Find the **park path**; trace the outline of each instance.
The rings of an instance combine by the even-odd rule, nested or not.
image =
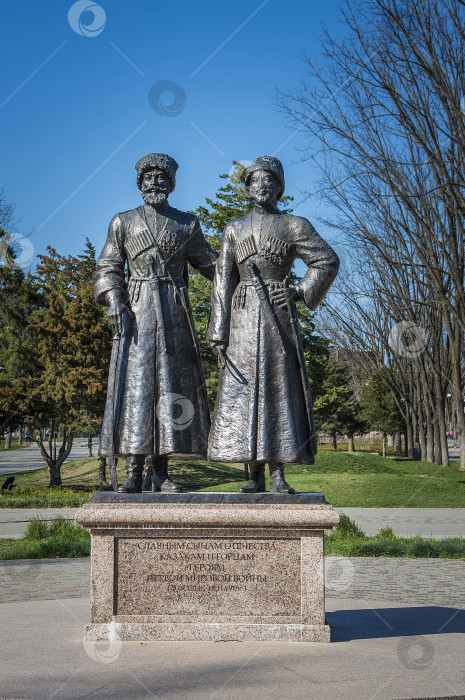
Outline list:
[[[436,539],[444,539],[450,537],[465,537],[465,508],[354,508],[344,507],[335,509],[340,513],[344,513],[353,521],[368,535],[375,535],[382,527],[391,527],[396,535],[408,537],[418,535],[425,537],[432,537]]]
[[[0,479],[3,475],[36,469],[45,467],[46,465],[38,447],[37,443],[33,442],[29,447],[5,451],[5,450],[0,451]],[[87,438],[79,438],[75,439],[70,453],[65,463],[85,457],[87,457]],[[93,454],[97,456],[98,444],[98,440],[94,437],[93,446]]]
[[[330,556],[325,558],[327,598],[373,599],[391,601],[408,604],[414,603],[463,608],[465,597],[465,562],[458,560],[383,558],[351,558]],[[79,559],[23,560],[0,562],[0,603],[34,600],[49,600],[89,596],[90,582],[90,562],[88,558]]]

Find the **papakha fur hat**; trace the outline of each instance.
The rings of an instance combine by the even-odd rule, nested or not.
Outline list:
[[[176,184],[176,172],[179,166],[177,162],[171,157],[165,154],[155,153],[149,153],[137,161],[135,166],[137,173],[137,183],[140,190],[144,173],[153,168],[158,168],[167,174],[171,182],[171,193],[174,189]]]
[[[278,181],[281,187],[280,193],[278,195],[278,199],[281,198],[284,193],[285,187],[284,168],[280,160],[271,156],[263,156],[257,158],[252,162],[247,171],[245,181],[245,186],[248,187],[252,173],[258,170],[264,170],[273,174]]]

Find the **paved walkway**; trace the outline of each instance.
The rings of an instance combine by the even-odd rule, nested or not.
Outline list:
[[[335,508],[340,513],[344,513],[352,520],[368,535],[374,535],[383,527],[391,527],[398,536],[411,536],[420,535],[424,537],[432,537],[436,539],[444,539],[450,537],[465,537],[465,508],[345,508]]]
[[[83,629],[89,618],[89,600],[67,599],[0,604],[2,626],[2,660],[0,666],[0,698],[31,700],[82,700],[86,699],[117,700],[280,700],[284,697],[295,700],[379,700],[464,697],[465,687],[463,652],[465,645],[465,612],[451,608],[408,606],[376,600],[330,599],[327,604],[327,618],[332,630],[332,643],[176,642],[83,642]]]
[[[435,509],[407,508],[394,509],[384,508],[335,508],[340,513],[344,513],[360,527],[368,535],[376,534],[382,527],[390,526],[398,536],[411,536],[418,535],[440,539],[451,537],[465,537],[465,508],[455,509],[439,508]],[[69,508],[50,509],[0,509],[0,537],[21,537],[24,533],[30,518],[38,516],[46,520],[53,519],[57,514],[72,521],[77,509]]]
[[[326,557],[326,593],[328,598],[375,599],[419,604],[463,607],[465,602],[465,561],[455,560],[423,559]],[[89,596],[90,564],[89,559],[0,561],[0,603],[31,600],[46,600]]]
[[[68,520],[74,520],[74,516],[78,509],[74,508],[24,509],[19,508],[17,509],[0,509],[0,538],[18,538],[23,536],[27,527],[28,523],[32,518],[39,517],[44,520],[49,521],[53,520],[55,517],[60,516]]]
[[[8,451],[0,450],[0,478],[4,475],[18,472],[31,470],[45,467],[46,465],[38,447],[37,443],[33,442],[29,447]],[[65,463],[88,456],[87,443],[87,439],[78,438],[74,440],[72,449]],[[93,446],[93,454],[97,456],[98,444],[98,440],[94,437]]]

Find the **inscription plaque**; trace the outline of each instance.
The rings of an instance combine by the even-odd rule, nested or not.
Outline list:
[[[117,586],[115,600],[116,615],[212,615],[225,614],[244,617],[265,614],[269,616],[299,616],[301,609],[301,542],[296,539],[283,540],[215,538],[154,539],[150,538],[117,538]]]

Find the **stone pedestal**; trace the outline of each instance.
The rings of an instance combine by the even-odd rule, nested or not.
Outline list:
[[[91,616],[85,632],[86,640],[199,640],[222,641],[238,640],[330,642],[330,630],[325,618],[324,575],[324,530],[338,524],[339,516],[318,492],[292,495],[221,493],[190,493],[178,494],[146,493],[133,495],[104,492],[94,496],[91,503],[84,505],[76,515],[77,522],[91,530]]]

